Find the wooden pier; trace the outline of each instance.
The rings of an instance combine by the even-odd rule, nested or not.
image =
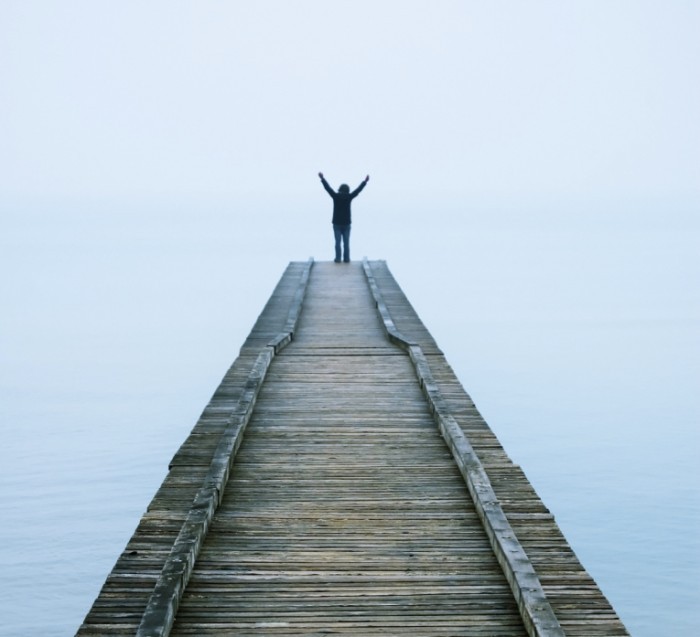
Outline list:
[[[190,434],[171,462],[168,473],[76,635],[197,636],[472,636],[613,636],[629,635],[607,600],[578,560],[520,468],[513,464],[453,373],[446,360],[382,261],[338,264],[312,261],[290,263],[236,359]]]

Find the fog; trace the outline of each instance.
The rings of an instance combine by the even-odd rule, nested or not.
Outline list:
[[[48,2],[7,0],[0,5],[0,295],[0,414],[2,421],[0,496],[9,521],[0,531],[1,561],[7,566],[5,634],[73,634],[165,473],[168,461],[195,422],[289,261],[332,258],[331,207],[316,174],[355,187],[368,172],[372,180],[353,205],[352,256],[385,260],[511,456],[522,465],[583,560],[634,635],[697,634],[700,501],[697,470],[700,307],[697,247],[700,243],[700,83],[700,7],[694,2],[363,2]]]

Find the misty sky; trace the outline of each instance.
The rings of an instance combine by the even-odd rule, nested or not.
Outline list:
[[[32,304],[68,309],[70,294],[92,325],[139,323],[143,316],[119,316],[138,303],[158,314],[187,285],[199,287],[197,308],[207,308],[224,284],[240,297],[258,291],[242,309],[251,321],[288,260],[332,258],[329,202],[315,175],[322,169],[333,186],[346,181],[353,187],[369,172],[373,180],[354,206],[353,257],[386,258],[413,299],[412,285],[439,292],[431,283],[438,272],[446,285],[468,282],[472,313],[510,317],[559,314],[637,316],[647,311],[674,317],[700,314],[700,299],[687,293],[698,280],[694,244],[700,231],[700,37],[700,4],[691,1],[593,0],[565,2],[365,1],[159,2],[6,0],[0,4],[0,209],[4,218],[6,271],[29,272],[42,263],[45,277],[32,286],[16,277],[6,282],[12,322],[26,327]],[[248,258],[256,261],[257,281],[221,276],[238,270]],[[133,289],[134,271],[151,286],[140,296]],[[43,335],[50,327],[45,320],[34,331]]]
[[[404,207],[417,199],[439,202],[476,197],[524,199],[592,197],[698,201],[700,82],[696,81],[700,51],[700,5],[691,1],[537,1],[531,2],[409,1],[147,1],[4,1],[0,6],[0,201],[4,207],[22,199],[89,198],[171,199],[204,197],[232,203],[249,197],[271,205],[292,198],[295,204],[307,205],[311,178],[323,169],[331,181],[359,181],[368,171],[374,177],[375,205]]]

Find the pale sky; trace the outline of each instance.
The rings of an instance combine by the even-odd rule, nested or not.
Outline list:
[[[375,201],[404,207],[417,199],[435,201],[480,196],[501,198],[648,197],[698,201],[700,162],[700,37],[700,4],[692,1],[615,0],[503,2],[387,0],[317,1],[66,1],[4,0],[0,7],[0,206],[24,198],[211,198],[232,203],[246,196],[271,204],[290,197],[303,205],[316,172],[324,169],[332,183],[357,182],[369,171],[374,179]]]

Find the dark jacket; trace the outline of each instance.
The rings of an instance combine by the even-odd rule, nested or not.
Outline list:
[[[332,223],[336,225],[351,225],[351,201],[362,191],[366,184],[364,180],[354,191],[345,193],[339,192],[335,192],[324,178],[321,178],[323,186],[333,200],[333,212]]]

